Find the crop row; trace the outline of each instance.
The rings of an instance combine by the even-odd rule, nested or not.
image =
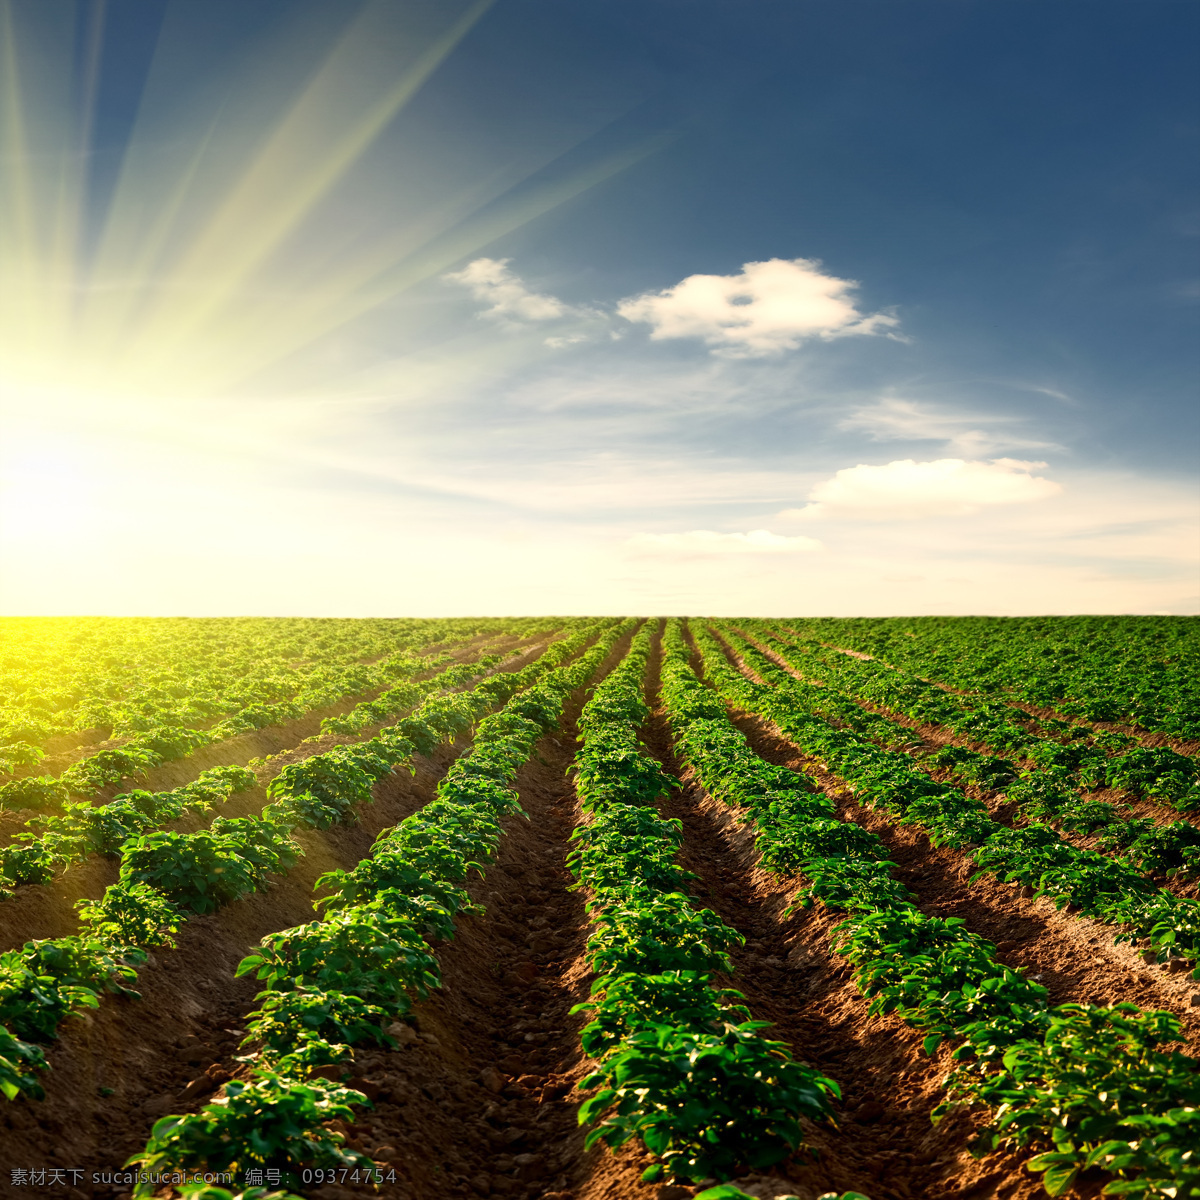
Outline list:
[[[742,678],[745,705],[767,716],[807,753],[818,757],[849,782],[858,798],[927,833],[934,844],[965,850],[981,874],[990,874],[1024,889],[1026,897],[1047,895],[1058,905],[1120,927],[1116,941],[1146,938],[1150,962],[1158,954],[1175,956],[1174,970],[1200,957],[1200,903],[1156,886],[1134,866],[1090,850],[1074,847],[1049,825],[1034,823],[1013,829],[992,819],[981,801],[928,777],[905,754],[883,749],[850,730],[836,728],[812,710],[808,689],[743,640],[730,636],[739,653],[772,687],[764,687]]]
[[[31,823],[38,829],[19,833],[14,844],[0,850],[0,885],[46,884],[60,871],[95,854],[115,854],[127,839],[143,835],[179,818],[187,810],[199,816],[210,814],[234,792],[254,787],[258,781],[254,771],[244,767],[228,766],[208,769],[193,782],[168,791],[152,792],[140,789],[116,797],[107,804],[91,804],[86,801],[65,801],[61,815],[34,817]],[[349,733],[407,711],[432,692],[461,688],[501,662],[503,655],[488,655],[472,663],[451,665],[420,682],[409,682],[393,688],[373,701],[359,706],[344,718],[332,718],[340,723],[338,732]]]
[[[636,638],[626,659],[599,685],[578,721],[584,744],[573,762],[578,795],[590,820],[576,829],[569,866],[589,895],[593,932],[586,949],[596,978],[581,1043],[598,1064],[580,1086],[599,1089],[580,1107],[579,1122],[594,1124],[586,1144],[601,1141],[614,1149],[636,1136],[661,1161],[646,1170],[643,1179],[727,1179],[747,1167],[760,1168],[780,1160],[802,1139],[798,1117],[825,1118],[837,1084],[791,1058],[784,1044],[763,1037],[764,1023],[752,1020],[739,992],[713,985],[712,973],[732,971],[727,949],[745,940],[709,909],[696,909],[685,892],[691,876],[674,861],[681,834],[680,822],[661,818],[653,804],[677,783],[641,746],[637,730],[648,715],[642,692],[651,629]]]
[[[1030,618],[919,618],[808,620],[793,623],[802,633],[824,643],[857,651],[913,671],[922,677],[973,692],[1004,695],[1093,721],[1131,721],[1149,730],[1189,739],[1200,738],[1200,631],[1193,617],[1116,617]]]
[[[958,1065],[947,1079],[948,1099],[935,1113],[935,1120],[961,1104],[987,1110],[991,1122],[980,1135],[980,1148],[1035,1145],[1042,1151],[1029,1162],[1050,1195],[1062,1195],[1084,1169],[1097,1166],[1114,1175],[1105,1193],[1155,1200],[1195,1194],[1200,1176],[1194,1153],[1200,1126],[1200,1077],[1195,1060],[1166,1047],[1181,1037],[1181,1024],[1168,1012],[1139,1012],[1133,1004],[1049,1006],[1045,989],[995,959],[995,947],[957,919],[927,916],[893,875],[886,848],[875,834],[835,817],[830,801],[801,776],[760,760],[727,716],[724,703],[773,718],[783,714],[770,692],[733,670],[716,640],[700,629],[694,637],[715,692],[705,687],[688,666],[689,650],[676,627],[669,633],[664,671],[664,695],[681,754],[710,794],[742,808],[757,828],[762,866],[781,875],[801,875],[809,882],[799,901],[817,901],[849,915],[834,931],[835,949],[852,963],[860,990],[871,999],[867,1015],[893,1012],[925,1033],[925,1051],[932,1054],[944,1040],[954,1045]],[[847,778],[851,756],[846,749],[835,768]],[[796,744],[812,752],[804,736]]]
[[[453,936],[455,917],[471,907],[464,885],[472,872],[482,873],[498,842],[502,815],[521,812],[513,780],[541,736],[556,726],[568,696],[588,680],[632,622],[608,623],[598,643],[573,663],[520,680],[533,685],[511,697],[501,711],[478,722],[471,750],[457,760],[439,786],[436,800],[378,836],[369,856],[351,870],[326,873],[316,885],[327,890],[320,919],[270,935],[238,966],[238,974],[253,974],[265,985],[247,1025],[248,1077],[228,1082],[221,1097],[193,1114],[164,1117],[156,1123],[143,1153],[132,1160],[146,1172],[279,1170],[293,1183],[298,1167],[346,1169],[368,1183],[381,1174],[375,1163],[326,1124],[369,1102],[363,1093],[342,1084],[352,1077],[355,1045],[393,1045],[414,998],[424,998],[439,981],[438,963],[429,945]],[[147,1183],[136,1195],[153,1192]]]
[[[1142,747],[1132,736],[1111,730],[1099,732],[1090,727],[1051,718],[1039,720],[1003,700],[951,693],[896,667],[844,654],[777,628],[778,623],[747,622],[743,625],[806,676],[910,718],[938,725],[988,748],[996,754],[1015,754],[1033,768],[1055,770],[1087,792],[1109,787],[1161,799],[1185,811],[1200,806],[1200,785],[1196,760],[1165,747]]]
[[[373,690],[388,688],[370,707],[360,706],[358,717],[362,724],[369,724],[372,710],[387,716],[406,707],[406,685],[398,682],[453,661],[447,652],[435,658],[422,658],[403,650],[371,664],[356,661],[338,668],[325,663],[297,668],[290,677],[274,677],[269,692],[260,684],[254,688],[242,688],[207,705],[193,696],[188,713],[149,706],[113,729],[113,736],[128,738],[122,745],[97,751],[76,761],[57,778],[47,775],[29,776],[0,784],[0,809],[52,809],[64,805],[70,796],[91,796],[163,763],[184,758],[198,749],[259,729],[295,720],[309,712]],[[226,718],[203,729],[194,724],[197,711],[211,717],[218,709]],[[10,757],[16,748],[30,764],[42,753],[34,747],[8,747]],[[333,731],[352,731],[356,727],[352,717],[341,730],[334,722]]]
[[[513,632],[534,622],[460,620],[180,619],[0,619],[0,695],[0,768],[51,738],[89,731],[120,737],[159,727],[192,726],[260,704],[271,705],[306,689],[341,688],[344,674],[425,648],[469,639],[482,631]]]
[[[80,902],[82,935],[31,942],[0,957],[0,1088],[12,1100],[21,1090],[36,1096],[42,1092],[35,1073],[46,1065],[40,1045],[53,1038],[60,1023],[70,1012],[98,1005],[101,992],[125,991],[150,947],[174,944],[174,935],[189,914],[210,912],[250,891],[264,889],[270,875],[288,870],[302,851],[291,835],[296,827],[325,828],[348,817],[356,805],[370,802],[373,784],[416,754],[428,754],[442,741],[466,732],[477,720],[579,650],[597,631],[585,625],[521,671],[491,675],[470,691],[430,697],[415,713],[364,743],[341,747],[286,766],[267,786],[271,802],[260,816],[215,820],[209,829],[188,834],[160,831],[131,838],[121,846],[121,875],[98,902]]]
[[[1113,802],[1084,798],[1067,768],[1059,762],[1018,772],[1017,765],[1004,758],[955,746],[945,746],[911,760],[923,771],[945,770],[960,782],[990,790],[1003,789],[1004,796],[1024,818],[1041,821],[1070,832],[1089,834],[1100,831],[1099,849],[1130,865],[1137,872],[1157,875],[1200,874],[1200,831],[1186,819],[1162,824],[1149,817],[1124,816]],[[760,638],[753,644],[805,674],[805,681],[787,683],[792,696],[803,693],[809,711],[887,748],[912,751],[912,731],[886,717],[864,709],[842,692],[840,675],[828,676],[819,688],[806,682],[813,676],[808,660],[789,653],[789,647],[772,638]],[[1191,772],[1194,762],[1167,750],[1139,750],[1109,761],[1110,766],[1123,764],[1129,757],[1164,754],[1183,761]],[[1192,803],[1200,793],[1193,777],[1180,803]],[[1051,742],[1046,749],[1067,749]]]

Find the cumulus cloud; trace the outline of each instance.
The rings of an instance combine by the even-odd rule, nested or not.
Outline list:
[[[785,511],[788,517],[813,518],[908,519],[924,517],[973,514],[986,507],[1026,503],[1052,497],[1063,491],[1060,484],[1032,473],[1047,464],[1002,458],[985,462],[948,458],[925,462],[898,460],[879,466],[861,464],[838,471],[832,478],[818,483],[809,494],[810,503],[803,508]]]
[[[742,533],[724,533],[707,530],[696,530],[684,533],[664,534],[640,533],[629,539],[626,544],[634,551],[657,554],[666,553],[689,555],[762,554],[786,554],[819,550],[823,544],[809,537],[776,535],[764,529]]]
[[[797,347],[803,339],[879,333],[899,324],[895,317],[885,314],[861,315],[849,294],[858,284],[824,274],[817,259],[774,260],[746,263],[739,275],[691,275],[669,289],[626,299],[617,306],[619,315],[630,321],[650,324],[652,339],[701,338],[726,357],[755,357],[775,355]]]
[[[488,306],[480,315],[511,321],[528,321],[535,322],[559,319],[570,314],[571,308],[554,296],[530,291],[520,277],[509,269],[510,259],[479,258],[471,262],[461,271],[448,274],[443,278],[468,288],[474,297]]]

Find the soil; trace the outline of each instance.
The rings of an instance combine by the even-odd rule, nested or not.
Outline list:
[[[497,1196],[526,1200],[686,1200],[702,1188],[641,1183],[651,1159],[636,1146],[586,1149],[576,1118],[580,1082],[592,1068],[578,1037],[588,1015],[570,1011],[590,994],[586,900],[564,865],[581,812],[566,770],[578,748],[576,720],[589,688],[570,697],[559,732],[541,739],[515,781],[525,814],[505,818],[497,859],[469,888],[480,910],[461,919],[454,940],[436,948],[444,984],[413,1011],[412,1031],[395,1050],[360,1051],[351,1082],[374,1102],[341,1131],[392,1175],[379,1189],[342,1183],[300,1187],[312,1200],[427,1200]],[[831,951],[830,932],[840,917],[819,906],[788,911],[799,884],[761,871],[744,813],[710,799],[685,770],[681,789],[661,806],[684,824],[682,863],[699,877],[693,894],[747,938],[728,981],[794,1054],[836,1080],[844,1092],[832,1122],[805,1124],[805,1145],[780,1165],[733,1181],[762,1200],[856,1190],[875,1200],[922,1200],[926,1197],[1027,1200],[1044,1195],[1020,1156],[994,1153],[976,1161],[964,1149],[979,1120],[960,1111],[933,1125],[950,1053],[923,1054],[920,1034],[893,1016],[871,1019],[845,962]],[[326,869],[351,866],[367,853],[376,833],[420,808],[469,741],[462,739],[380,782],[357,823],[303,836],[306,856],[270,890],[186,923],[174,950],[157,952],[138,977],[142,999],[106,997],[96,1012],[69,1021],[50,1050],[44,1102],[20,1101],[0,1107],[0,1195],[30,1193],[6,1186],[11,1166],[79,1168],[86,1173],[79,1188],[47,1188],[48,1195],[113,1200],[129,1188],[89,1181],[141,1150],[156,1118],[200,1108],[229,1076],[247,1073],[235,1057],[257,987],[232,975],[236,964],[265,933],[312,919],[312,881]],[[883,837],[901,878],[925,912],[958,916],[998,944],[999,957],[1040,977],[1055,1001],[1127,999],[1180,1013],[1192,1044],[1200,1042],[1189,982],[1142,963],[1134,951],[1109,945],[1112,932],[988,880],[972,884],[965,859],[857,804],[839,779],[821,770],[760,717],[735,712],[735,721],[761,756],[807,774],[835,800],[840,813]],[[654,713],[644,733],[651,752],[676,772],[668,723],[659,703],[657,648],[647,693]],[[78,869],[71,885],[96,895],[112,865],[101,861]],[[629,646],[627,634],[600,669],[607,673]],[[1080,1195],[1097,1196],[1104,1180],[1085,1181]],[[285,751],[303,754],[327,748],[314,741]],[[11,901],[0,908],[6,926],[16,912]]]

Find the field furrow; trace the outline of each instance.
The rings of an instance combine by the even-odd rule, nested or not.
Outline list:
[[[1161,856],[1188,842],[1169,753],[1192,718],[1179,667],[1192,655],[1183,625],[1134,622],[1124,680],[1105,709],[1086,620],[1005,625],[980,644],[968,624],[868,623],[849,632],[826,621],[607,619],[503,621],[85,626],[76,654],[55,625],[0,662],[19,685],[5,718],[14,781],[120,745],[87,741],[89,713],[171,727],[224,697],[270,708],[295,665],[334,688],[354,679],[354,660],[392,661],[393,680],[161,762],[96,794],[97,805],[43,811],[45,848],[60,847],[47,883],[12,876],[0,913],[0,1145],[5,1170],[81,1172],[68,1200],[430,1200],[501,1196],[524,1200],[1031,1200],[1125,1194],[1144,1200],[1200,1198],[1200,916],[1196,872]],[[228,1193],[133,1182],[126,1160],[147,1171],[232,1171]],[[73,847],[52,839],[92,812],[114,820],[111,838]],[[40,730],[63,762],[24,763],[16,734]],[[18,866],[18,817],[0,812],[0,863]],[[1117,709],[1161,726],[1117,738]]]

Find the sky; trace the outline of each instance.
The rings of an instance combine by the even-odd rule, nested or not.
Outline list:
[[[12,614],[367,615],[694,613],[761,615],[1200,613],[1200,188],[1200,9],[1190,0],[571,0],[312,0],[0,0],[0,612]]]

